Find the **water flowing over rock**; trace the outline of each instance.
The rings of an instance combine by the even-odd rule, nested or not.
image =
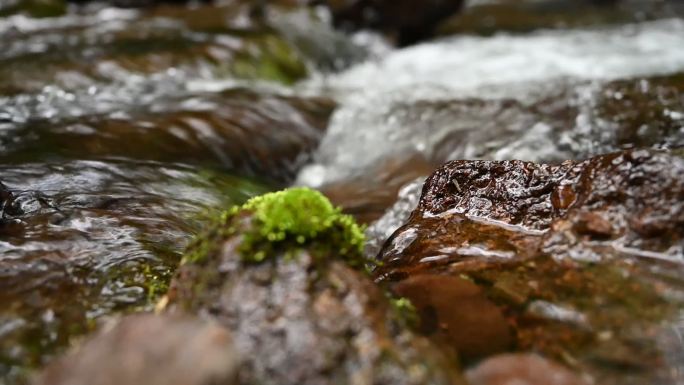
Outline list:
[[[5,163],[14,163],[28,158],[32,161],[58,156],[69,159],[96,159],[104,157],[120,157],[133,159],[211,165],[249,176],[257,176],[285,184],[292,180],[301,166],[308,160],[323,134],[334,103],[324,98],[297,98],[240,89],[233,89],[215,94],[192,94],[176,100],[166,100],[124,115],[73,117],[56,122],[48,120],[30,120],[23,124],[13,124],[0,134],[0,145],[3,149],[0,160]],[[17,119],[20,114],[12,114]]]
[[[234,381],[239,359],[233,349],[230,333],[217,325],[188,317],[176,317],[144,315],[125,317],[114,325],[105,328],[74,351],[51,364],[33,384],[38,385],[197,385],[230,384]]]
[[[385,212],[381,218],[374,222],[367,228],[365,232],[367,239],[365,250],[365,255],[369,258],[373,258],[377,255],[385,241],[400,227],[407,222],[412,211],[417,207],[424,183],[424,178],[419,178],[414,181],[406,185],[399,191],[396,202]]]
[[[396,292],[407,279],[434,274],[463,279],[480,287],[505,315],[513,329],[516,350],[538,352],[578,369],[602,384],[678,383],[682,380],[665,358],[671,354],[681,356],[682,344],[662,343],[658,340],[678,327],[678,313],[683,308],[680,298],[684,286],[678,277],[684,270],[684,164],[682,158],[664,153],[638,150],[600,156],[584,161],[567,161],[555,166],[517,161],[452,161],[437,170],[426,182],[419,204],[406,225],[395,232],[378,256],[382,264],[375,273],[379,280],[393,284]],[[436,290],[427,300],[434,314],[462,311],[458,302],[448,300],[453,294],[442,297]],[[449,336],[449,317],[434,321],[446,325],[431,332]],[[426,303],[425,295],[402,291],[409,298],[416,296],[418,303]],[[483,343],[499,342],[500,338],[483,337]],[[453,336],[452,345],[459,346],[463,337]]]
[[[445,161],[456,159],[517,159],[539,162],[557,162],[569,159],[578,159],[627,148],[674,148],[684,145],[684,83],[680,74],[622,81],[564,84],[556,90],[534,100],[517,100],[455,99],[435,90],[439,97],[405,101],[412,96],[405,93],[346,102],[334,113],[328,130],[314,156],[315,163],[304,168],[298,177],[298,183],[321,188],[336,202],[363,220],[375,220],[393,202],[400,187],[419,176],[426,175]]]
[[[616,80],[644,76],[664,75],[681,71],[684,66],[684,53],[676,49],[684,43],[684,22],[680,19],[665,19],[635,24],[630,24],[600,29],[574,29],[538,32],[522,35],[501,34],[491,37],[460,36],[394,51],[379,59],[366,61],[338,74],[323,79],[324,85],[343,98],[359,101],[361,97],[389,95],[403,91],[403,102],[438,97],[445,94],[451,97],[512,98],[524,101],[549,91],[557,90],[562,81]]]
[[[8,189],[12,191],[14,210],[4,225],[0,226],[0,304],[0,322],[4,325],[0,342],[0,373],[10,378],[21,375],[21,368],[41,365],[53,353],[59,351],[71,341],[72,336],[88,332],[100,318],[114,312],[136,308],[149,308],[154,300],[165,292],[171,273],[192,233],[199,228],[203,211],[243,202],[249,197],[268,191],[268,187],[252,181],[226,175],[215,170],[185,165],[121,161],[76,161],[0,166],[0,173]]]

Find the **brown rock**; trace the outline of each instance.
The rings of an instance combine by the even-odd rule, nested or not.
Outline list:
[[[558,165],[547,165],[516,161],[452,161],[440,168],[427,180],[418,206],[406,224],[393,234],[378,255],[384,264],[374,272],[379,282],[401,283],[430,273],[468,279],[479,286],[512,326],[516,350],[538,352],[554,359],[570,363],[602,384],[676,383],[662,343],[668,327],[676,327],[673,320],[681,304],[672,295],[681,293],[681,251],[684,246],[684,159],[663,153],[644,151],[625,151],[578,162],[568,161]],[[452,291],[443,284],[445,293]]]
[[[471,385],[585,385],[589,384],[563,366],[533,354],[507,354],[493,357],[485,361],[467,372],[466,375]]]
[[[38,385],[199,385],[233,384],[235,375],[239,362],[232,345],[230,334],[220,326],[193,318],[145,315],[135,315],[123,319],[110,329],[105,329],[68,355],[51,364],[38,378],[34,383]]]
[[[424,333],[432,335],[439,340],[446,339],[448,345],[454,348],[465,361],[504,351],[510,348],[512,344],[511,331],[500,309],[486,297],[482,289],[473,283],[458,277],[439,275],[415,275],[394,285],[393,290],[398,296],[408,298],[416,308],[421,319],[421,328]]]

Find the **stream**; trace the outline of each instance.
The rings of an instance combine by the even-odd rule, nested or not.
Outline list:
[[[43,366],[110,317],[151,309],[167,287],[187,245],[212,212],[243,203],[251,197],[292,185],[315,187],[368,226],[368,254],[373,256],[416,207],[424,180],[441,164],[455,159],[518,160],[547,163],[584,159],[622,149],[641,148],[677,153],[684,145],[684,5],[677,1],[640,2],[630,0],[615,9],[571,7],[559,0],[522,9],[510,1],[472,1],[461,14],[448,21],[437,38],[404,48],[395,48],[376,32],[343,33],[331,27],[324,11],[309,11],[283,1],[256,13],[248,1],[227,1],[219,4],[165,5],[135,9],[96,3],[57,5],[56,9],[33,6],[42,2],[0,2],[0,165],[0,385],[24,384],[30,371]],[[684,325],[684,278],[659,272],[648,278],[668,285],[668,296],[679,314],[658,337],[668,357],[669,378],[661,384],[684,384]],[[677,272],[684,270],[684,243],[664,251]]]

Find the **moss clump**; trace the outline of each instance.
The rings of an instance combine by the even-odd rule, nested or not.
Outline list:
[[[211,255],[226,237],[239,234],[242,238],[239,250],[243,262],[258,263],[282,253],[289,257],[295,255],[295,251],[306,248],[313,256],[318,257],[333,255],[341,257],[352,266],[361,266],[366,262],[361,255],[365,239],[363,230],[352,217],[344,214],[319,192],[308,188],[292,188],[252,198],[242,206],[238,206],[221,214],[217,224],[209,233],[195,241],[184,262],[198,262]],[[239,219],[249,217],[248,226]]]
[[[417,310],[409,298],[401,297],[399,298],[390,298],[390,303],[393,310],[399,319],[407,325],[412,328],[418,328],[420,321],[420,317]]]

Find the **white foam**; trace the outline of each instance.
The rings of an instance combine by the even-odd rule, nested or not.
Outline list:
[[[462,96],[479,96],[482,88],[534,82],[539,83],[554,79],[567,78],[582,80],[607,80],[649,75],[672,73],[684,69],[684,21],[680,19],[669,19],[602,29],[580,30],[546,30],[527,35],[513,35],[503,34],[492,37],[460,37],[424,44],[393,52],[378,60],[366,62],[340,74],[323,79],[324,85],[332,89],[339,95],[352,95],[358,98],[358,91],[385,92],[400,89],[422,90],[426,87],[441,88]],[[517,92],[516,87],[511,87],[510,92]],[[422,97],[420,92],[414,93]]]
[[[344,179],[364,171],[385,159],[417,153],[428,159],[468,159],[479,158],[548,161],[566,157],[557,146],[558,139],[550,136],[548,123],[541,120],[523,106],[560,87],[575,86],[580,83],[667,74],[684,71],[684,20],[668,19],[601,29],[539,31],[528,35],[498,35],[491,37],[458,37],[424,44],[392,52],[379,59],[365,62],[339,74],[313,79],[303,88],[323,90],[335,96],[340,104],[331,121],[326,135],[315,157],[315,163],[301,171],[297,183],[315,187]],[[512,98],[524,102],[518,107],[501,107],[491,103],[470,109],[464,104],[443,104],[439,102],[472,97],[482,99]],[[461,139],[447,155],[434,156],[443,139],[456,135]]]

